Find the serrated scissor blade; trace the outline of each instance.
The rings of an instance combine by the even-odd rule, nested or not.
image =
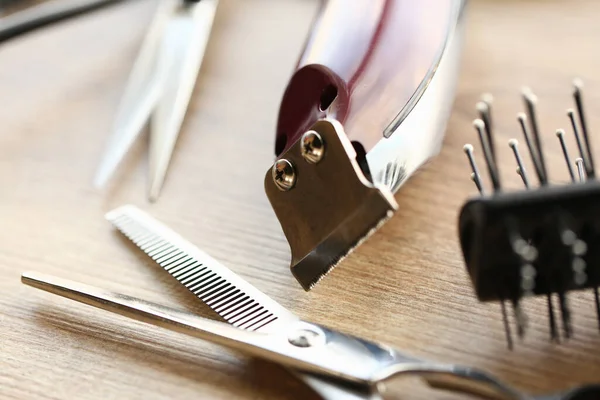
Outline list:
[[[240,328],[263,332],[271,332],[284,328],[299,318],[224,266],[165,226],[134,206],[127,205],[116,209],[106,214],[106,218],[122,233],[175,278],[227,321]],[[347,400],[382,400],[378,392],[358,388],[341,386],[318,376],[291,372],[303,381],[324,399]]]
[[[164,269],[207,305],[233,326],[244,329],[263,332],[276,330],[281,326],[288,326],[291,322],[299,320],[296,316],[214,259],[144,212],[132,206],[124,206],[107,213],[106,218],[118,229]]]

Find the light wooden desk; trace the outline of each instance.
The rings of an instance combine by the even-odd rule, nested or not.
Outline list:
[[[544,300],[527,302],[532,327],[525,343],[507,353],[498,304],[482,305],[475,300],[459,251],[456,233],[457,210],[464,200],[475,192],[462,150],[463,143],[476,140],[470,121],[475,117],[474,105],[482,91],[493,92],[503,179],[516,188],[519,182],[506,140],[518,134],[515,113],[520,110],[519,88],[526,83],[536,90],[540,100],[541,120],[552,178],[562,182],[568,178],[553,129],[568,126],[563,110],[570,105],[570,80],[576,73],[587,82],[586,98],[592,132],[599,132],[600,72],[600,3],[592,0],[471,1],[459,89],[443,152],[400,191],[398,214],[309,294],[303,292],[288,271],[289,249],[263,191],[263,177],[273,158],[274,127],[279,100],[318,3],[310,0],[222,0],[208,52],[160,200],[155,205],[146,202],[146,141],[140,141],[108,190],[96,191],[91,186],[129,70],[154,8],[149,1],[113,8],[31,35],[0,47],[0,398],[36,399],[213,398],[313,398],[313,394],[278,366],[248,359],[219,347],[118,317],[20,285],[21,271],[38,270],[214,316],[206,307],[122,239],[103,218],[103,213],[126,202],[136,204],[167,224],[302,317],[405,349],[415,355],[483,367],[520,387],[536,391],[553,390],[600,378],[600,341],[590,292],[571,297],[577,338],[562,347],[549,344]],[[412,382],[391,386],[389,398],[457,398],[433,394]]]

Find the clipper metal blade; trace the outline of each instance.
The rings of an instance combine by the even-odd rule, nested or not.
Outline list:
[[[338,121],[325,119],[319,121],[286,151],[282,154],[265,176],[265,191],[282,227],[291,249],[291,272],[307,292],[323,277],[392,215],[398,206],[389,187],[373,184],[361,169],[356,152]]]

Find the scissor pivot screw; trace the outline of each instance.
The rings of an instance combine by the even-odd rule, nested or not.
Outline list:
[[[311,164],[315,164],[319,162],[322,158],[324,154],[325,150],[325,144],[321,136],[315,131],[309,130],[303,134],[300,143],[301,149],[301,153],[304,159]]]
[[[288,339],[291,344],[295,346],[304,348],[313,346],[323,342],[322,335],[318,332],[313,330],[307,329],[299,329],[291,333]]]
[[[280,159],[275,162],[272,169],[272,176],[275,184],[279,190],[283,191],[287,191],[293,188],[296,180],[296,176],[294,168],[291,162],[285,159]]]

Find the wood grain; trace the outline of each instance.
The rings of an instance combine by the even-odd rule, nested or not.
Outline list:
[[[474,106],[481,92],[493,92],[503,179],[511,188],[520,185],[506,140],[518,134],[515,113],[520,110],[519,88],[526,83],[538,93],[545,148],[553,181],[565,182],[568,177],[553,130],[568,125],[563,111],[570,105],[570,81],[576,74],[585,80],[591,129],[600,128],[600,116],[592,112],[600,107],[599,3],[593,0],[483,0],[469,2],[467,36],[458,93],[443,152],[416,175],[399,193],[400,212],[310,293],[303,292],[288,271],[289,249],[263,191],[262,179],[273,158],[274,127],[279,100],[318,5],[316,0],[222,0],[208,52],[160,200],[155,205],[146,202],[147,141],[140,140],[107,190],[95,191],[90,183],[101,156],[127,75],[153,11],[154,3],[141,2],[115,7],[33,34],[0,47],[0,290],[0,397],[9,399],[236,398],[269,399],[316,398],[309,390],[276,365],[253,360],[212,345],[121,318],[36,291],[19,283],[20,272],[37,270],[185,308],[209,317],[213,314],[118,235],[103,218],[104,212],[125,203],[136,203],[302,317],[348,332],[401,347],[414,355],[483,367],[522,388],[537,392],[556,390],[600,377],[600,341],[590,293],[572,296],[577,339],[561,346],[550,345],[543,300],[527,302],[532,331],[513,353],[506,350],[498,305],[478,304],[474,297],[461,257],[456,236],[457,211],[466,198],[475,193],[461,147],[476,138],[470,122],[475,117]],[[388,398],[460,398],[435,394],[412,380],[391,385]]]

